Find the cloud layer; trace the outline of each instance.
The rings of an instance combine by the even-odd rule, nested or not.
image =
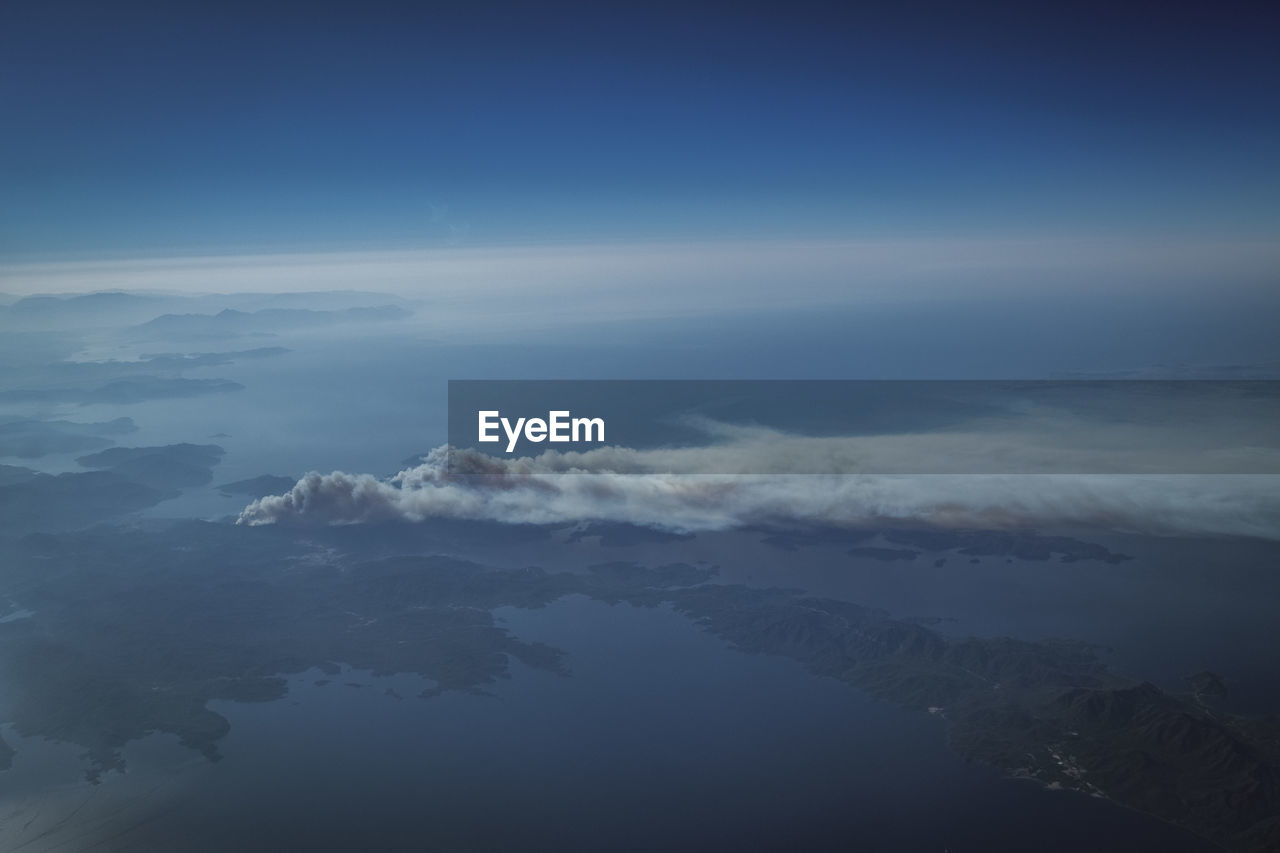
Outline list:
[[[427,300],[423,321],[435,323],[440,333],[470,333],[564,324],[566,303],[571,303],[574,323],[685,317],[722,317],[726,314],[957,301],[979,302],[986,309],[1032,293],[1089,296],[1111,302],[1120,294],[1167,297],[1183,290],[1221,300],[1265,293],[1280,262],[1280,243],[1273,241],[1204,241],[1136,239],[989,239],[904,237],[854,240],[746,240],[459,248],[435,250],[188,257],[16,264],[0,264],[3,293],[28,295],[124,289],[173,293],[276,293],[363,289]]]

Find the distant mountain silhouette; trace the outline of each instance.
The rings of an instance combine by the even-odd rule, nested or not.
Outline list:
[[[345,323],[385,322],[406,319],[412,312],[396,304],[372,307],[359,307],[328,311],[291,308],[271,308],[248,312],[228,308],[215,314],[165,314],[134,327],[134,332],[143,335],[166,336],[219,336],[245,334],[266,334],[294,329],[330,326]]]

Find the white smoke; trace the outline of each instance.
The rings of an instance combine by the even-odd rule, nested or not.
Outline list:
[[[252,525],[288,522],[338,524],[447,518],[535,524],[593,521],[620,522],[684,532],[727,529],[756,524],[858,525],[900,522],[962,527],[1083,526],[1141,533],[1233,535],[1280,538],[1280,475],[1199,475],[1063,474],[979,475],[954,473],[894,475],[848,473],[794,474],[796,470],[857,471],[911,449],[910,437],[885,437],[885,447],[867,439],[797,437],[752,429],[723,443],[704,447],[646,450],[610,447],[579,453],[547,452],[535,457],[504,459],[468,452],[437,448],[419,464],[385,481],[366,474],[308,474],[286,494],[261,498],[243,509],[238,523]],[[1005,454],[1032,454],[1034,449],[1011,444],[1000,451]],[[967,445],[958,438],[947,446],[960,455]],[[991,448],[989,432],[982,445]]]

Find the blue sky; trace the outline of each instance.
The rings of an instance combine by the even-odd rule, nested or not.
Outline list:
[[[324,4],[6,3],[0,17],[0,261],[192,252],[297,251],[652,239],[1129,234],[1271,240],[1280,221],[1280,50],[1263,7],[1067,4],[1057,9],[950,4],[701,4],[693,10],[647,4]]]

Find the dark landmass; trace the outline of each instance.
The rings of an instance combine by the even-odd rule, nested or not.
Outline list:
[[[1227,689],[1224,679],[1216,673],[1208,671],[1200,671],[1185,678],[1186,683],[1197,699],[1203,704],[1215,703],[1227,697]]]
[[[65,328],[69,326],[100,327],[114,323],[135,322],[149,314],[153,314],[170,300],[163,297],[111,291],[68,296],[28,296],[0,309],[0,319],[27,328]]]
[[[909,561],[914,560],[920,553],[912,550],[874,547],[857,547],[846,551],[851,556],[868,558],[885,562],[891,562],[904,560]]]
[[[225,451],[219,446],[182,443],[173,445],[129,448],[115,447],[77,458],[77,462],[84,467],[108,470],[141,484],[169,493],[182,488],[208,484],[212,479],[212,470],[220,461]]]
[[[165,314],[134,327],[135,334],[160,337],[205,337],[250,334],[266,334],[286,330],[323,327],[346,323],[385,322],[405,319],[413,313],[397,304],[369,307],[355,307],[337,310],[316,310],[297,308],[267,308],[249,312],[228,308],[214,314]]]
[[[601,547],[625,547],[648,544],[663,544],[694,540],[695,534],[689,533],[676,533],[638,525],[608,522],[592,522],[577,528],[567,538],[567,542],[575,542],[590,538],[597,538]]]
[[[0,465],[0,485],[10,485],[28,482],[37,477],[40,473],[35,470],[19,466],[4,465]]]
[[[1271,850],[1275,816],[1280,813],[1280,717],[1246,718],[1208,712],[1192,695],[1175,695],[1109,672],[1089,647],[1069,642],[1029,642],[1005,638],[948,639],[924,627],[846,602],[809,598],[777,590],[705,586],[668,597],[674,607],[744,651],[780,655],[797,660],[817,674],[835,678],[889,701],[943,716],[950,723],[950,746],[961,756],[1021,778],[1104,797],[1178,825],[1233,850]]]
[[[218,445],[198,445],[187,443],[172,444],[174,445],[111,448],[97,453],[80,457],[76,460],[84,467],[119,469],[133,462],[158,458],[211,465],[216,464],[225,451]]]
[[[100,528],[60,537],[37,533],[6,544],[0,562],[7,587],[23,589],[22,605],[36,612],[33,617],[0,624],[0,674],[12,688],[12,698],[0,713],[22,736],[41,735],[85,748],[88,778],[123,766],[120,747],[153,731],[168,732],[212,760],[218,759],[217,743],[229,729],[226,720],[206,707],[210,700],[262,701],[283,696],[280,676],[339,661],[378,674],[416,672],[442,690],[475,691],[507,673],[509,655],[537,668],[561,670],[560,653],[541,644],[520,642],[495,624],[490,609],[523,601],[547,602],[570,588],[545,582],[540,573],[503,581],[470,565],[444,559],[417,561],[405,577],[397,564],[372,564],[359,570],[297,559],[308,551],[285,539],[229,533],[233,525],[180,524],[161,533]],[[405,595],[417,583],[423,586],[419,595]]]
[[[915,530],[892,530],[884,533],[884,538],[893,544],[906,545],[932,551],[957,550],[960,554],[979,557],[986,556],[1008,557],[1039,561],[1048,560],[1057,555],[1060,561],[1067,563],[1085,560],[1093,560],[1114,564],[1133,559],[1126,555],[1113,552],[1101,545],[1063,536],[1046,536],[1034,532],[957,530]]]
[[[166,498],[164,493],[111,471],[99,471],[51,475],[5,465],[0,475],[0,532],[50,531],[75,529],[153,506]]]
[[[159,302],[160,298],[127,293],[122,291],[102,291],[93,293],[67,296],[49,296],[39,295],[23,297],[7,307],[9,313],[15,315],[39,314],[52,312],[63,313],[70,311],[89,311],[97,313],[117,307],[128,306],[150,305]]]
[[[1063,536],[1042,535],[1032,531],[991,531],[927,529],[846,529],[816,528],[811,529],[770,532],[761,542],[787,552],[803,547],[830,545],[858,545],[879,536],[889,543],[929,552],[956,551],[960,554],[972,557],[992,556],[1040,561],[1048,560],[1057,555],[1060,561],[1068,563],[1083,560],[1095,560],[1113,564],[1130,560],[1129,556],[1113,552],[1101,545]],[[871,551],[889,551],[882,548],[862,548],[854,550]]]
[[[299,478],[274,475],[261,475],[255,477],[224,484],[216,487],[224,496],[241,495],[256,499],[265,496],[282,494],[291,490]]]
[[[220,460],[223,450],[215,445],[180,444],[160,447],[111,448],[78,459],[82,465],[100,470],[51,475],[16,466],[0,466],[0,533],[73,530],[148,508],[179,494],[182,488],[206,484],[212,480],[212,469]]]
[[[552,543],[559,528],[550,525],[530,524],[506,524],[485,520],[428,518],[416,523],[388,522],[341,526],[307,526],[304,531],[309,541],[345,553],[358,553],[370,556],[399,556],[407,554],[466,553],[478,546],[487,546],[499,542],[506,546]],[[300,530],[293,528],[295,534]]]
[[[1196,698],[1216,683],[1211,674],[1196,674],[1192,692],[1177,694],[1111,672],[1088,645],[1064,640],[1031,642],[1003,637],[953,638],[877,609],[789,590],[716,584],[713,569],[680,563],[654,567],[615,561],[578,574],[531,568],[495,570],[447,556],[375,555],[386,543],[347,539],[341,555],[320,534],[219,524],[182,522],[0,540],[0,576],[34,615],[0,624],[0,674],[11,691],[0,717],[23,736],[40,735],[83,746],[88,778],[123,767],[122,746],[154,730],[172,733],[213,761],[229,724],[207,706],[211,700],[270,701],[286,694],[283,676],[315,669],[334,677],[346,666],[380,675],[415,672],[427,681],[424,698],[448,691],[483,693],[486,685],[509,676],[511,659],[551,672],[569,672],[561,650],[520,640],[494,621],[495,607],[538,608],[569,594],[638,607],[670,607],[744,653],[777,655],[890,702],[945,719],[957,754],[1011,775],[1105,797],[1193,831],[1232,850],[1270,850],[1280,809],[1280,718],[1245,718],[1211,711]]]
[[[109,446],[115,442],[106,436],[116,436],[136,431],[137,427],[130,418],[118,418],[111,421],[94,423],[79,423],[63,420],[16,419],[0,424],[0,455],[28,459],[33,459],[56,453],[67,453],[98,449]]]
[[[762,543],[783,551],[795,551],[801,548],[828,545],[834,546],[855,545],[873,538],[877,535],[877,531],[858,528],[829,528],[825,527],[772,532],[760,539]]]
[[[100,329],[143,323],[165,313],[192,312],[211,317],[215,312],[230,309],[243,313],[271,309],[324,309],[334,311],[405,302],[394,295],[371,292],[344,291],[301,293],[246,293],[197,296],[110,291],[67,296],[32,296],[16,299],[7,305],[0,305],[0,324],[27,329]]]
[[[1187,677],[1187,682],[1197,694],[1219,697],[1225,697],[1228,691],[1221,675],[1208,671],[1200,671]]]

